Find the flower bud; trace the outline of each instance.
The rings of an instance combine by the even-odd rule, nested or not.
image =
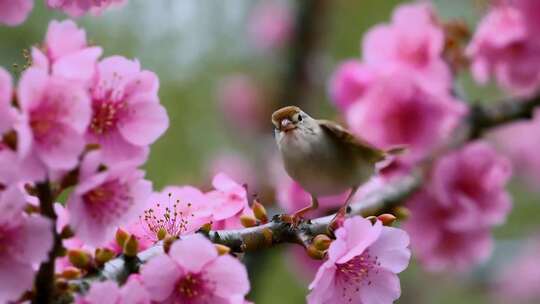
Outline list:
[[[241,215],[240,217],[240,221],[243,226],[246,227],[252,227],[257,226],[257,219],[251,216],[247,215]]]
[[[80,277],[81,277],[82,273],[78,268],[69,266],[65,268],[60,275],[61,277],[66,279],[69,280],[76,279]]]
[[[231,249],[227,246],[220,244],[214,244],[217,250],[219,255],[225,255],[229,253],[230,253]]]
[[[138,251],[138,242],[135,236],[131,235],[130,235],[126,241],[125,241],[123,249],[123,254],[128,257],[134,257],[137,255]]]
[[[212,222],[208,222],[210,223],[207,223],[201,226],[200,231],[206,233],[204,234],[208,234],[211,230],[212,226]]]
[[[73,250],[68,250],[68,254],[67,252],[68,259],[72,265],[78,268],[82,269],[86,269],[90,265],[91,257],[89,253],[85,251],[77,249],[71,249]]]
[[[130,235],[129,234],[127,231],[121,228],[118,228],[115,235],[115,239],[117,244],[120,248],[123,248],[126,241]]]
[[[396,221],[397,217],[391,214],[386,213],[378,216],[377,219],[381,221],[384,226],[390,226]]]
[[[259,200],[254,200],[252,208],[255,218],[257,219],[262,223],[266,223],[268,222],[268,218],[266,209],[265,208],[262,204],[257,201]]]
[[[307,254],[312,258],[317,260],[321,260],[324,259],[325,255],[325,252],[318,249],[313,245],[309,245],[306,250],[307,250]]]
[[[100,266],[104,264],[112,259],[116,256],[115,252],[107,248],[97,248],[95,252],[95,260],[97,265]]]
[[[312,244],[317,250],[323,251],[328,249],[332,241],[332,239],[328,236],[324,234],[319,234],[313,239]]]

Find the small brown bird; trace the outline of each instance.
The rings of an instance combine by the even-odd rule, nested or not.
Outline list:
[[[312,195],[312,204],[296,212],[292,217],[295,224],[306,212],[318,208],[318,197],[342,193],[347,190],[352,189],[338,215],[344,215],[352,198],[360,186],[369,179],[375,172],[375,164],[385,159],[387,155],[400,153],[404,148],[397,148],[386,151],[377,148],[365,141],[353,135],[347,130],[334,122],[325,120],[317,120],[311,117],[296,106],[288,106],[273,112],[272,121],[275,127],[275,138],[283,160],[287,173]]]

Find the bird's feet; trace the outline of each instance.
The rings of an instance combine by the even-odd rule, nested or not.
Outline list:
[[[306,207],[299,210],[293,214],[291,215],[282,215],[281,219],[283,220],[281,221],[291,224],[295,229],[305,218],[306,213],[312,210],[311,205],[310,207]]]

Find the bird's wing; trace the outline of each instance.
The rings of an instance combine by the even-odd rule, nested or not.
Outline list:
[[[386,155],[385,151],[379,149],[371,144],[365,140],[355,136],[346,129],[339,125],[331,121],[325,120],[318,120],[321,126],[327,133],[329,135],[333,137],[337,140],[351,146],[354,150],[361,154],[365,159],[374,163],[384,160]]]

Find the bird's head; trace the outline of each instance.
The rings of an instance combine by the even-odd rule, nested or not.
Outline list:
[[[302,128],[308,124],[310,120],[314,120],[310,116],[305,113],[299,108],[295,106],[287,106],[282,108],[275,111],[272,115],[272,122],[277,132],[288,133],[297,129]]]

